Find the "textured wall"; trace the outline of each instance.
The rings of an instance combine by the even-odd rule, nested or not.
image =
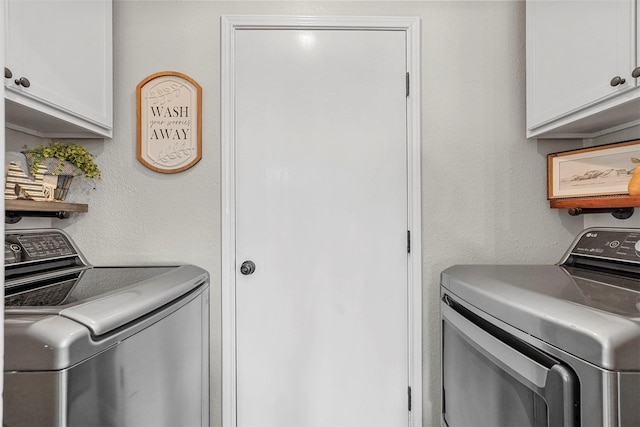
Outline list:
[[[526,141],[525,136],[524,2],[500,1],[280,2],[258,1],[114,1],[114,139],[109,141],[91,141],[87,144],[96,155],[105,179],[93,190],[90,184],[72,196],[90,205],[90,212],[67,220],[33,220],[22,224],[64,227],[75,239],[94,264],[132,264],[176,261],[195,263],[209,270],[212,276],[212,425],[220,425],[221,382],[220,357],[221,331],[220,306],[220,15],[265,14],[412,15],[422,18],[422,140],[423,208],[424,426],[439,426],[440,406],[439,306],[438,291],[439,271],[455,263],[549,263],[557,261],[584,224],[582,218],[571,218],[564,212],[549,209],[546,199],[546,153],[579,147],[582,141]],[[182,173],[170,175],[156,173],[139,164],[135,157],[135,85],[149,74],[164,70],[176,70],[192,76],[203,88],[203,158],[196,166]],[[28,138],[8,132],[8,147],[15,150]]]

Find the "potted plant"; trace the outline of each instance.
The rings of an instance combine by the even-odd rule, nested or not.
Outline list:
[[[38,170],[39,164],[48,168],[44,178],[48,175],[54,177],[56,187],[54,191],[54,198],[58,200],[64,200],[74,176],[82,175],[92,179],[102,180],[101,172],[94,160],[92,155],[84,146],[70,142],[54,141],[47,144],[41,144],[33,148],[23,146],[23,152],[29,165],[30,173],[35,176]]]

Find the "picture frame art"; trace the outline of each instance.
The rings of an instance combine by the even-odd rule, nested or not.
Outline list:
[[[137,115],[137,144],[136,157],[143,165],[157,172],[166,173],[175,173],[183,171],[195,165],[202,157],[202,90],[199,84],[187,75],[174,71],[165,71],[153,74],[142,80],[136,87]]]
[[[640,140],[629,141],[569,151],[548,154],[547,158],[548,170],[548,199],[578,198],[622,195],[626,195],[629,181],[636,166],[640,164]],[[634,163],[633,159],[639,161]]]

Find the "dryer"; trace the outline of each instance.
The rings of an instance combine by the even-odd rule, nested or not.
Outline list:
[[[443,424],[452,427],[570,426],[621,427],[640,425],[640,284],[640,229],[592,228],[581,233],[561,260],[555,265],[455,265],[443,271],[441,277]]]

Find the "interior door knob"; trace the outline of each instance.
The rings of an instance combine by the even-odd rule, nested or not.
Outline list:
[[[256,267],[254,262],[253,262],[249,260],[243,262],[240,268],[240,270],[241,274],[245,275],[249,275],[253,273],[254,272]]]
[[[636,68],[632,71],[632,77],[636,78],[640,77],[640,66]]]
[[[623,78],[619,76],[615,76],[610,82],[610,85],[614,87],[625,83],[626,80]]]

